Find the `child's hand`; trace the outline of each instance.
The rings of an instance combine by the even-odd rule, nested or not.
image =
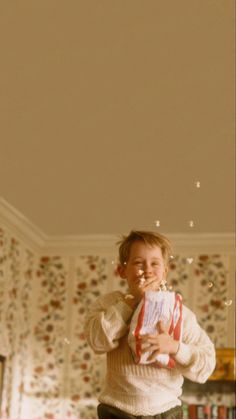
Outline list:
[[[146,278],[145,282],[140,284],[140,288],[142,289],[142,292],[151,291],[157,291],[159,288],[160,284],[156,277]]]
[[[168,333],[168,325],[166,328],[160,320],[157,325],[158,334],[154,335],[147,334],[140,336],[142,351],[143,353],[147,352],[151,352],[151,354],[148,358],[149,361],[155,361],[157,355],[161,354],[165,354],[174,355],[177,353],[179,346],[179,342],[174,340]]]

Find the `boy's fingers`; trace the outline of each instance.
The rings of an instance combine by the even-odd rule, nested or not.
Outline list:
[[[153,338],[156,338],[156,335],[144,334],[146,335],[140,335],[139,334],[138,339],[142,341],[146,341]]]
[[[150,335],[144,335],[140,336],[139,334],[138,339],[139,340],[142,342],[145,342],[149,339]]]
[[[157,350],[153,352],[147,359],[149,361],[155,361],[158,354],[159,354],[159,350]]]
[[[168,333],[168,326],[165,326],[163,323],[163,321],[158,321],[157,325],[157,329],[160,334],[163,333]]]
[[[147,343],[142,343],[141,348],[142,348],[142,352],[146,352],[151,350],[150,349],[151,344]]]
[[[159,346],[157,345],[151,345],[151,346],[142,348],[142,353],[151,352],[150,357],[149,355],[148,360],[152,355],[154,351],[157,352],[159,351]]]
[[[144,291],[150,289],[150,285],[151,286],[155,284],[157,284],[157,279],[155,278],[153,278],[149,280],[146,280],[142,287]]]
[[[148,338],[143,341],[146,342],[147,342],[151,344],[159,344],[159,341],[156,336],[149,336]]]

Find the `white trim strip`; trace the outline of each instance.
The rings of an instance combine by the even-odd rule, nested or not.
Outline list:
[[[116,242],[119,241],[120,234],[100,235],[82,235],[48,236],[44,233],[21,213],[6,201],[0,197],[0,223],[19,239],[25,242],[36,250],[45,254],[59,253],[65,255],[82,253],[86,254],[95,252],[99,254],[105,254],[103,253],[113,254],[117,253],[116,246]],[[174,252],[179,252],[187,250],[189,252],[198,250],[212,252],[234,253],[235,249],[235,233],[192,233],[184,234],[164,233],[172,242]]]

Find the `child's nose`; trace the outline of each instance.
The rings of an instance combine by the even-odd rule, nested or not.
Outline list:
[[[152,273],[152,265],[147,263],[144,265],[144,274],[148,274]]]

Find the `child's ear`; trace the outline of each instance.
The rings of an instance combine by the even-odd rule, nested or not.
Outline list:
[[[119,275],[122,279],[125,279],[126,277],[126,272],[125,274],[126,269],[124,265],[119,264],[117,268],[117,271]]]

